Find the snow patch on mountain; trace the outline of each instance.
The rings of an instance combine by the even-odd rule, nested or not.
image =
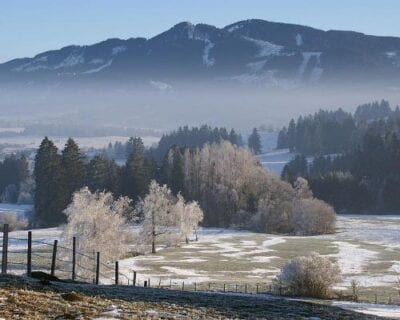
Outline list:
[[[274,44],[270,42],[262,40],[259,40],[247,37],[244,37],[245,39],[254,43],[258,47],[259,51],[257,55],[257,57],[267,57],[277,55],[279,55],[281,50],[284,48],[283,46]]]
[[[166,83],[159,81],[151,81],[149,82],[151,86],[159,90],[163,91],[167,90],[172,89],[172,86]]]
[[[85,63],[85,60],[82,54],[71,54],[60,63],[58,65],[54,66],[54,69],[66,68],[75,66],[81,64]]]
[[[96,73],[112,65],[113,60],[112,59],[110,60],[106,63],[105,64],[93,69],[88,70],[82,73],[85,74],[89,74]]]
[[[385,55],[389,58],[395,58],[397,56],[397,52],[391,51],[387,52],[385,52]]]
[[[265,65],[268,60],[267,59],[263,59],[265,60],[262,60],[255,62],[248,63],[247,65],[253,72],[257,72],[261,71],[264,67]]]
[[[296,42],[297,47],[298,46],[302,46],[303,42],[303,38],[301,34],[297,34],[295,38]]]
[[[124,46],[116,46],[118,47],[114,47],[112,50],[112,55],[116,55],[125,51],[126,51],[126,47]]]
[[[314,82],[319,80],[322,75],[323,71],[321,67],[320,60],[321,52],[302,52],[303,60],[299,68],[298,72],[300,79],[304,74],[306,69],[309,63],[311,58],[314,57],[317,59],[315,66],[312,70],[310,76],[310,81]]]
[[[228,32],[232,32],[239,29],[243,28],[244,25],[242,23],[238,23],[233,25],[227,29]]]
[[[215,59],[210,57],[210,50],[214,47],[214,43],[213,43],[207,39],[205,40],[206,44],[206,45],[203,52],[203,64],[208,67],[210,67],[214,65],[215,63]]]

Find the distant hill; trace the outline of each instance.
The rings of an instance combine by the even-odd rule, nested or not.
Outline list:
[[[0,65],[0,83],[6,82],[23,84],[42,83],[58,84],[70,81],[130,81],[159,90],[167,90],[189,79],[244,84],[248,85],[259,84],[288,88],[308,84],[333,83],[337,82],[362,83],[366,81],[388,85],[395,84],[400,80],[400,38],[372,36],[350,31],[324,31],[305,26],[271,22],[260,20],[245,20],[220,28],[204,24],[194,25],[188,22],[183,22],[152,38],[110,39],[96,44],[84,46],[68,46],[61,49],[41,53],[32,58],[15,59]]]

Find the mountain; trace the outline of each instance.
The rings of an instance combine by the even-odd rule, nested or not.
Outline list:
[[[164,90],[184,83],[188,80],[227,83],[284,87],[297,87],[302,85],[340,83],[346,82],[354,84],[368,82],[391,86],[395,86],[400,79],[400,38],[372,36],[350,31],[324,31],[305,26],[271,22],[260,20],[245,20],[220,28],[204,24],[179,23],[170,29],[152,38],[110,39],[93,45],[83,46],[68,46],[61,49],[41,53],[32,58],[15,59],[0,65],[0,83],[16,83],[22,85],[36,83],[58,84],[71,82],[116,81],[137,83]]]

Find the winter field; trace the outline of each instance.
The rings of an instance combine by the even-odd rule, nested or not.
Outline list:
[[[400,279],[400,216],[338,216],[337,232],[335,234],[310,237],[278,236],[226,229],[202,228],[199,233],[199,240],[171,248],[159,245],[157,254],[132,257],[120,261],[120,272],[131,278],[133,270],[137,271],[139,285],[150,278],[153,285],[181,287],[183,282],[188,290],[196,283],[197,289],[222,289],[225,282],[227,290],[236,290],[243,291],[246,283],[248,292],[255,291],[258,283],[260,291],[267,290],[273,278],[288,259],[314,251],[330,256],[338,261],[343,274],[342,282],[334,290],[349,295],[352,280],[356,280],[360,287],[360,299],[373,302],[376,294],[378,301],[387,303],[390,299],[394,302],[399,302]],[[49,243],[60,236],[60,229],[47,229],[33,230],[33,239]],[[26,238],[26,231],[17,231],[10,234],[10,238]],[[10,251],[20,249],[26,244],[11,241]]]

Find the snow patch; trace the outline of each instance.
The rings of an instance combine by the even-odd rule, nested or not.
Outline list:
[[[274,44],[270,42],[262,40],[258,40],[247,37],[243,37],[247,40],[254,43],[258,48],[258,52],[257,57],[268,57],[278,55],[283,48],[283,46]]]
[[[210,40],[206,39],[205,42],[206,44],[203,53],[203,63],[206,67],[210,67],[214,65],[215,64],[215,60],[214,58],[210,58],[210,51],[214,46],[214,42],[213,44]]]
[[[389,58],[395,58],[397,56],[397,52],[391,51],[387,52],[385,52],[385,55]]]
[[[82,73],[85,74],[89,74],[96,73],[112,65],[113,60],[109,60],[108,62],[103,65],[100,66],[96,68],[88,70]]]
[[[302,52],[303,59],[298,71],[299,77],[302,77],[308,65],[311,58],[314,57],[317,59],[316,65],[311,72],[310,77],[310,81],[313,82],[318,81],[322,75],[323,71],[323,70],[320,66],[320,60],[321,52]]]
[[[116,46],[118,47],[114,47],[112,50],[112,55],[116,55],[125,51],[126,51],[126,47],[124,46]]]
[[[303,39],[301,34],[297,34],[295,38],[296,42],[297,47],[298,46],[302,46],[303,42]]]
[[[159,90],[163,91],[167,90],[172,89],[172,86],[166,83],[159,81],[151,81],[149,82],[151,86]]]
[[[235,24],[226,30],[229,32],[232,32],[239,29],[243,28],[244,25],[242,23],[239,23]]]
[[[338,245],[339,252],[336,254],[330,255],[338,259],[338,263],[340,267],[343,274],[348,275],[354,274],[358,274],[362,272],[365,265],[371,262],[376,258],[378,254],[377,252],[361,248],[359,245],[355,245],[347,242],[336,241],[332,243]]]
[[[58,65],[54,66],[54,69],[66,68],[75,66],[81,64],[82,64],[86,61],[85,60],[82,54],[77,55],[75,54],[71,54],[60,63]]]
[[[340,302],[334,301],[333,305],[344,309],[359,312],[365,314],[373,315],[395,319],[400,319],[400,305],[390,305],[376,304],[364,303],[344,302],[340,301]]]
[[[269,60],[264,59],[256,62],[248,63],[247,65],[252,71],[256,72],[261,71],[264,67],[266,63]]]

